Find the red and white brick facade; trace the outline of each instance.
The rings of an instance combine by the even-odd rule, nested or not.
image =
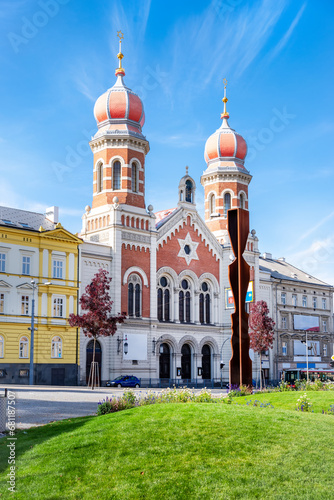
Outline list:
[[[176,207],[154,214],[152,206],[145,203],[145,158],[150,146],[142,131],[144,120],[143,102],[123,83],[124,71],[121,67],[116,71],[117,83],[98,99],[94,109],[98,130],[90,143],[93,154],[93,201],[84,214],[81,237],[85,240],[81,250],[81,293],[100,267],[107,269],[112,277],[111,289],[114,313],[125,311],[128,315],[126,322],[119,326],[116,337],[99,339],[102,355],[102,383],[119,375],[136,375],[144,382],[181,383],[189,379],[195,384],[207,384],[202,379],[228,382],[228,367],[231,351],[229,339],[231,335],[230,316],[233,311],[228,306],[229,287],[228,267],[233,257],[227,231],[226,209],[241,207],[249,210],[248,186],[252,178],[245,166],[247,147],[245,140],[228,125],[226,109],[221,127],[209,138],[205,146],[206,169],[201,178],[205,196],[205,222],[198,213],[195,205],[196,185],[187,168],[176,192]],[[262,298],[264,286],[260,287],[258,237],[251,231],[244,256],[250,265],[254,301]],[[82,384],[86,381],[87,339],[81,335],[80,350]],[[126,339],[128,354],[122,350]],[[259,368],[254,364],[254,373]]]

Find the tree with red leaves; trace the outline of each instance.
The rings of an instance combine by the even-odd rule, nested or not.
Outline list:
[[[256,302],[251,306],[249,320],[250,349],[251,348],[260,355],[260,388],[262,391],[262,352],[272,348],[274,337],[274,329],[275,323],[269,315],[269,310],[266,302],[261,300]]]
[[[115,334],[117,330],[117,323],[123,323],[126,317],[125,312],[116,316],[111,315],[112,306],[113,302],[109,296],[110,284],[111,280],[106,270],[100,269],[93,278],[90,284],[87,285],[83,294],[80,299],[81,310],[88,311],[81,315],[69,314],[69,323],[71,327],[79,327],[83,329],[84,335],[94,339],[93,356],[92,366],[94,366],[95,358],[95,350],[96,340],[99,336],[103,336],[107,337]],[[92,388],[94,388],[95,378],[93,375],[92,380]]]

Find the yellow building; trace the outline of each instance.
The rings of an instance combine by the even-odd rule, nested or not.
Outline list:
[[[68,315],[77,312],[78,294],[78,264],[79,246],[83,241],[64,229],[58,221],[58,207],[51,207],[46,215],[0,206],[0,383],[28,383],[29,377],[32,306],[34,300],[34,383],[52,385],[76,385],[78,380],[79,354],[79,332],[68,324]]]

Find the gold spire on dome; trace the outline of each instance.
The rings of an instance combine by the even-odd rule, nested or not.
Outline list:
[[[122,60],[124,56],[122,53],[121,42],[122,44],[122,39],[124,38],[124,34],[123,34],[120,29],[117,33],[117,37],[119,38],[119,54],[118,52],[117,57],[119,60],[119,66],[116,70],[115,72],[116,76],[120,75],[125,76],[125,72],[122,66]]]
[[[224,111],[221,115],[222,120],[223,119],[225,118],[227,119],[229,118],[229,114],[226,109],[226,104],[228,101],[227,97],[226,96],[227,79],[225,78],[223,79],[224,87],[224,98],[222,100],[224,104]]]

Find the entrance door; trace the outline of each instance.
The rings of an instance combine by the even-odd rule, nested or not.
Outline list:
[[[91,364],[93,360],[93,352],[94,340],[91,340],[88,344],[86,350],[86,383],[88,383],[89,376]],[[95,360],[98,364],[99,370],[99,377],[101,383],[101,372],[102,356],[102,352],[100,344],[97,340],[95,346]]]
[[[66,385],[65,384],[65,368],[51,368],[51,385],[60,386]]]
[[[211,379],[211,351],[209,345],[205,344],[202,348],[202,378],[205,379]]]
[[[170,348],[167,343],[163,343],[160,347],[160,351],[163,350],[160,353],[159,366],[159,375],[160,379],[170,379]]]
[[[181,352],[181,377],[184,379],[191,379],[191,350],[189,345],[185,343],[182,347]]]

